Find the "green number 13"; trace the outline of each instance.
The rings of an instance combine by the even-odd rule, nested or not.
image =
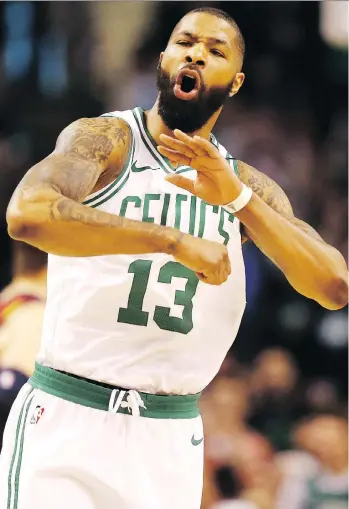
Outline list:
[[[193,305],[192,300],[196,292],[198,283],[198,279],[194,272],[182,265],[174,261],[170,261],[161,267],[157,282],[171,285],[173,277],[187,279],[186,285],[184,290],[176,290],[174,300],[174,305],[179,305],[183,307],[182,318],[171,316],[171,308],[156,305],[154,313],[153,319],[160,329],[176,332],[184,334],[188,334],[193,329],[193,321],[192,317]],[[129,296],[127,308],[119,308],[118,322],[127,323],[140,326],[146,326],[149,318],[149,313],[143,310],[143,303],[149,279],[151,268],[153,262],[148,260],[136,260],[130,264],[128,272],[134,274],[132,285]]]

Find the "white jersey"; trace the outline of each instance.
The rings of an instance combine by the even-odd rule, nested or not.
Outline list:
[[[242,253],[239,221],[223,208],[211,205],[167,182],[164,177],[170,172],[185,173],[186,177],[195,179],[196,171],[184,166],[173,169],[167,159],[158,153],[155,143],[146,127],[144,111],[140,108],[123,112],[115,112],[105,115],[124,119],[131,128],[132,142],[128,159],[120,175],[110,185],[86,198],[84,205],[136,220],[174,227],[185,233],[226,244],[229,254],[232,271],[227,281],[218,287],[200,282],[194,273],[166,254],[122,255],[77,258],[48,255],[48,293],[41,348],[36,360],[49,367],[110,384],[152,393],[186,394],[200,392],[214,377],[236,336],[245,306],[245,273]],[[233,172],[236,162],[212,136],[212,141],[230,162]]]

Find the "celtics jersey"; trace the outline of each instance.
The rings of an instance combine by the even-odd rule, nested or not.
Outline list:
[[[186,165],[174,169],[168,160],[157,151],[155,143],[147,129],[143,109],[137,108],[129,111],[109,113],[105,116],[123,118],[128,124],[133,138],[127,161],[121,173],[110,185],[86,198],[84,205],[127,218],[176,228],[186,233],[226,245],[230,259],[232,271],[227,281],[218,287],[200,282],[194,272],[174,260],[172,256],[165,254],[119,255],[77,258],[48,255],[48,293],[41,348],[37,360],[47,366],[106,383],[153,393],[186,394],[200,392],[214,377],[236,336],[245,306],[245,273],[241,247],[241,239],[238,219],[221,207],[211,205],[166,181],[166,174],[176,172],[194,180],[197,172]],[[229,162],[233,172],[237,163],[212,136],[211,141]]]

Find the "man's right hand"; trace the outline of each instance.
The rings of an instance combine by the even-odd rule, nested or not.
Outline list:
[[[182,239],[177,243],[176,249],[173,255],[176,261],[184,265],[195,272],[200,280],[208,284],[215,285],[219,285],[226,281],[231,272],[231,268],[227,248],[223,245],[219,243],[194,237],[190,235],[184,235]]]

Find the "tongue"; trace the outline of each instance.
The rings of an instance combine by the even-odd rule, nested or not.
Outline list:
[[[178,99],[185,100],[191,100],[197,97],[198,93],[198,90],[195,88],[189,92],[184,92],[182,89],[180,84],[178,82],[174,87],[174,94]]]

